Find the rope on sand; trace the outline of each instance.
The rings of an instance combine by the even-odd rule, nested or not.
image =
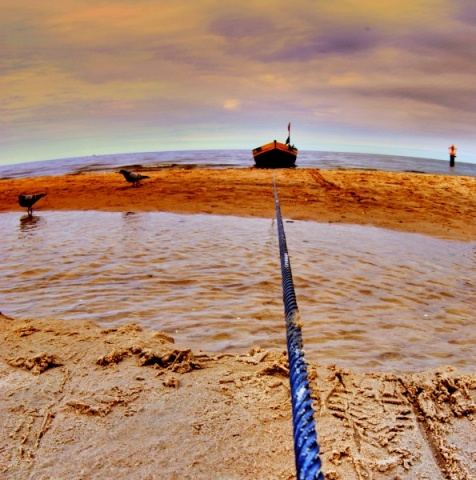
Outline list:
[[[282,275],[283,297],[287,335],[287,345],[290,370],[290,382],[293,422],[294,447],[297,476],[298,480],[308,480],[312,479],[325,480],[322,472],[314,418],[314,414],[304,354],[302,350],[303,345],[297,304],[289,258],[275,178],[274,179],[274,190],[280,254]]]

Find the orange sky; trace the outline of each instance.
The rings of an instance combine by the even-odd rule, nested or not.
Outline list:
[[[300,149],[384,153],[448,159],[447,146],[456,143],[460,160],[476,162],[475,134],[476,116],[476,4],[471,0],[371,0],[220,1],[208,0],[177,2],[170,0],[65,0],[17,1],[0,0],[0,44],[1,164],[97,154],[189,149],[251,148],[275,138],[285,140],[288,121],[292,121],[292,140]]]

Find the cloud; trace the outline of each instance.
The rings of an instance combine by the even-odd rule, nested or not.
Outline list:
[[[476,26],[476,5],[473,0],[460,0],[457,2],[453,2],[457,12],[455,16],[456,20],[464,24],[467,24],[471,26]]]
[[[209,22],[208,28],[209,32],[232,41],[241,41],[247,38],[253,38],[258,37],[264,33],[269,34],[277,31],[270,17],[258,15],[236,10],[236,11],[219,14]]]
[[[175,138],[178,146],[183,132],[201,128],[206,121],[206,131],[243,128],[241,138],[268,125],[294,123],[308,126],[309,131],[333,130],[353,136],[364,130],[377,138],[411,129],[412,133],[454,130],[470,137],[467,126],[476,124],[475,111],[476,60],[472,48],[476,40],[476,8],[470,0],[419,0],[383,1],[265,0],[247,2],[204,0],[182,3],[163,0],[112,1],[46,0],[34,3],[28,0],[18,0],[14,7],[3,8],[0,27],[7,40],[0,59],[0,102],[10,138],[19,139],[12,150],[21,152],[21,144],[29,142],[33,131],[41,130],[43,137],[55,141],[60,121],[62,140],[69,134],[73,140],[78,129],[121,131],[129,119],[132,128],[154,131],[168,127],[169,138]]]

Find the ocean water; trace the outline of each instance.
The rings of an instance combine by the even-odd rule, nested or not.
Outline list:
[[[71,174],[112,171],[122,168],[141,169],[139,170],[174,168],[240,168],[254,166],[251,151],[241,150],[204,150],[196,151],[152,152],[94,156],[32,162],[5,166],[0,166],[0,179],[34,176]],[[400,171],[467,176],[476,176],[476,164],[466,163],[457,161],[454,168],[449,168],[449,161],[411,157],[370,154],[334,152],[299,151],[297,161],[297,168],[342,169],[358,169],[392,171]]]
[[[181,215],[158,212],[58,212],[41,210],[31,219],[21,213],[0,213],[2,275],[0,279],[0,312],[15,318],[88,319],[106,328],[134,322],[145,328],[162,330],[174,336],[179,345],[214,352],[246,352],[253,347],[286,349],[278,242],[275,222],[267,219],[206,215]],[[368,227],[285,220],[285,228],[298,304],[302,320],[306,359],[362,370],[387,371],[417,371],[449,364],[467,371],[475,371],[476,331],[474,327],[476,242],[456,242]],[[0,178],[106,171],[126,167],[146,169],[171,168],[241,168],[253,165],[250,151],[201,151],[127,154],[50,161],[0,167]],[[459,163],[452,171],[445,161],[372,155],[300,151],[297,168],[344,169],[350,168],[476,176],[476,165]]]

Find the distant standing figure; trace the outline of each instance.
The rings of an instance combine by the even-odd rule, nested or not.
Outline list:
[[[148,179],[149,177],[136,172],[130,172],[126,170],[122,169],[121,169],[119,173],[123,174],[124,177],[127,182],[131,183],[132,188],[133,187],[137,184],[137,185],[141,184],[139,182],[144,179]]]
[[[454,167],[455,165],[455,161],[457,148],[456,148],[453,143],[449,148],[450,162],[450,167]]]
[[[20,195],[18,197],[19,205],[23,207],[27,208],[28,216],[31,217],[33,212],[32,208],[35,203],[43,197],[46,196],[46,193],[42,193],[38,194]]]

